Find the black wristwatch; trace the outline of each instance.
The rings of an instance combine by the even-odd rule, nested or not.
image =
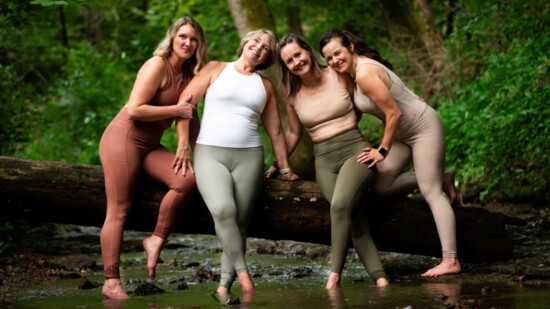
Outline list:
[[[378,151],[384,158],[387,157],[388,153],[388,150],[387,149],[383,147],[380,147],[379,146]]]

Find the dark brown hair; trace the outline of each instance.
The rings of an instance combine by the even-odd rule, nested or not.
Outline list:
[[[349,50],[358,54],[359,55],[368,57],[381,63],[388,68],[393,71],[393,67],[391,63],[387,60],[382,57],[379,52],[369,47],[366,42],[348,31],[343,31],[336,29],[332,29],[325,32],[322,36],[319,43],[320,49],[321,51],[325,45],[327,45],[333,38],[339,38],[342,45]],[[354,46],[354,51],[351,50],[351,44],[355,45]]]

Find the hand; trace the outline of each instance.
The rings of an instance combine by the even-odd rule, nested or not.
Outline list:
[[[195,105],[190,103],[192,99],[193,95],[189,94],[184,100],[179,100],[176,106],[178,117],[182,118],[191,119],[193,118],[193,113],[196,107]]]
[[[266,179],[269,179],[276,176],[278,173],[278,168],[272,165],[264,174]]]
[[[362,164],[369,164],[368,169],[369,167],[369,169],[373,167],[379,162],[384,161],[385,157],[379,153],[377,149],[369,147],[365,147],[367,148],[364,148],[362,153],[357,157],[357,162],[361,163]]]
[[[279,178],[282,180],[287,181],[296,181],[300,180],[300,177],[292,172],[287,172],[289,173],[281,174]]]
[[[176,176],[181,169],[182,175],[182,176],[186,176],[188,170],[193,174],[195,174],[194,170],[192,166],[191,158],[190,153],[190,149],[188,145],[184,146],[178,146],[178,149],[177,149],[175,158],[172,164],[172,168],[176,174]]]

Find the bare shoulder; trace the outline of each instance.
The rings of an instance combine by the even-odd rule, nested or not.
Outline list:
[[[205,78],[211,80],[215,80],[217,77],[226,66],[228,62],[214,61],[209,61],[196,75],[197,78]]]
[[[165,66],[163,58],[158,56],[154,56],[146,61],[142,66],[140,70],[143,70],[155,72],[164,72],[165,68]]]

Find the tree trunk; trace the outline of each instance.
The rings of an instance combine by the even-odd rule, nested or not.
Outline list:
[[[423,87],[428,100],[441,86],[442,73],[445,60],[447,55],[444,46],[442,37],[435,27],[432,16],[432,12],[426,0],[411,0],[407,1],[395,0],[383,0],[381,3],[387,18],[387,23],[392,37],[397,43],[398,48],[405,50],[408,58],[416,73],[415,75],[423,81]]]
[[[236,27],[241,38],[249,31],[264,28],[274,30],[274,23],[268,11],[264,1],[252,0],[227,0],[230,11]]]
[[[19,217],[48,222],[94,226],[101,227],[105,217],[106,207],[102,168],[97,166],[0,157],[0,192],[1,212],[5,218]],[[290,182],[269,179],[265,184],[252,218],[248,236],[280,240],[291,240],[325,244],[330,244],[330,216],[329,205],[322,197],[315,182],[306,181]],[[367,207],[372,233],[379,250],[441,257],[441,251],[438,236],[431,212],[423,201],[416,201],[403,196],[386,198],[367,196],[359,207]],[[512,251],[512,243],[505,230],[506,218],[478,208],[463,207],[455,210],[457,221],[458,249],[460,260],[473,262],[510,258]],[[152,231],[157,218],[159,203],[167,190],[161,185],[142,176],[132,210],[127,220],[126,228],[131,230]],[[212,219],[199,194],[196,194],[176,226],[174,232],[194,234],[215,234]]]

